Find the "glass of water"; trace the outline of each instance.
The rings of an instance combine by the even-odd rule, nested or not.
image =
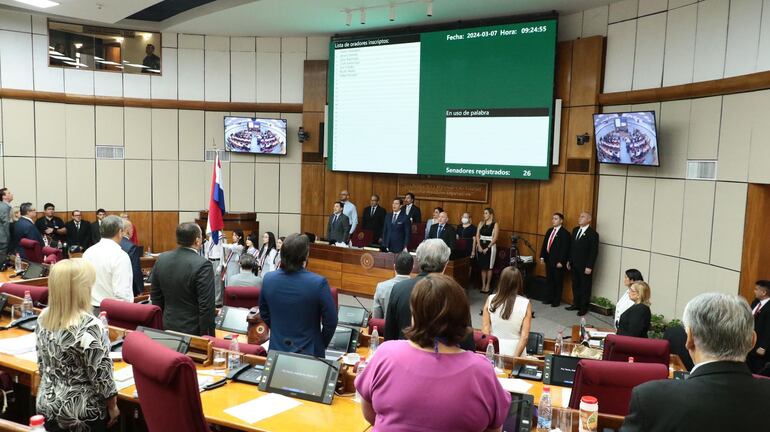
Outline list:
[[[563,432],[572,432],[573,424],[573,416],[574,412],[570,409],[565,408],[563,409],[554,409],[552,419],[552,427],[559,430]]]
[[[227,362],[227,352],[220,350],[214,350],[213,363],[213,368],[216,370],[225,370]]]

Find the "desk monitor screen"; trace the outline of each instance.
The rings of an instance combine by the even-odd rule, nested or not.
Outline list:
[[[353,329],[348,327],[341,326],[337,326],[334,334],[332,339],[327,348],[327,352],[328,351],[343,353],[347,353],[351,343],[353,335]]]
[[[322,359],[299,354],[274,351],[269,351],[264,369],[263,380],[260,386],[260,390],[282,394],[288,396],[327,404],[331,404],[337,380],[338,370]]]
[[[544,383],[557,386],[572,387],[574,383],[575,374],[578,362],[582,359],[575,357],[558,355],[546,356],[544,376]],[[549,377],[549,382],[545,382],[545,376]]]
[[[226,116],[224,120],[225,138],[225,147],[227,151],[242,153],[268,154],[277,155],[286,155],[287,139],[287,121],[283,119],[267,119]]]
[[[218,326],[219,329],[240,334],[248,334],[248,325],[247,318],[249,313],[249,309],[223,306],[222,311],[222,319]]]
[[[527,394],[515,393],[511,393],[511,403],[508,415],[502,427],[502,432],[530,432],[532,429],[532,417],[534,402],[534,396]]]
[[[169,333],[164,331],[138,326],[135,330],[144,333],[155,341],[173,350],[183,354],[186,354],[189,348],[191,339],[190,336]]]
[[[368,314],[366,310],[362,308],[343,305],[339,307],[338,314],[338,323],[341,324],[359,327],[364,327],[367,323]]]

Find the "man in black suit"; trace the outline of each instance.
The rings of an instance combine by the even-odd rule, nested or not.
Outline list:
[[[549,298],[542,303],[550,303],[552,307],[557,307],[560,305],[563,286],[563,278],[565,269],[569,255],[570,241],[570,234],[562,225],[564,217],[561,213],[554,213],[552,216],[552,227],[546,232],[543,243],[541,248],[540,261],[546,264],[546,273],[549,286]]]
[[[90,223],[82,220],[82,213],[78,210],[73,210],[72,215],[73,219],[65,224],[65,227],[67,231],[66,237],[66,241],[69,247],[75,246],[79,246],[84,250],[91,246],[92,234]]]
[[[350,235],[350,222],[347,216],[342,213],[343,207],[344,204],[340,201],[335,202],[332,215],[330,215],[327,226],[327,235],[326,237],[329,242],[336,243],[347,243]]]
[[[20,254],[21,258],[29,258],[24,255],[24,250],[20,243],[21,239],[28,239],[38,241],[42,249],[44,245],[43,238],[34,221],[36,217],[36,210],[30,202],[21,203],[20,210],[20,219],[15,223],[13,236],[14,240],[13,244],[17,245],[16,252]]]
[[[402,209],[403,201],[401,198],[395,198],[392,203],[392,212],[386,215],[383,235],[382,246],[386,248],[389,252],[397,253],[407,249],[411,235],[411,223],[409,218]]]
[[[193,335],[214,335],[215,326],[214,275],[213,268],[210,262],[200,255],[200,249],[202,245],[202,233],[200,227],[193,223],[181,223],[176,230],[177,249],[162,253],[153,268],[151,275],[151,298],[152,304],[159,306],[163,312],[163,322],[165,330],[171,330]]]
[[[752,314],[754,321],[754,330],[757,336],[756,342],[754,346],[747,356],[747,363],[752,372],[770,376],[770,369],[767,350],[770,349],[770,307],[767,302],[770,302],[770,280],[760,280],[755,283],[754,291],[755,299],[751,304]]]
[[[408,192],[404,197],[402,204],[403,204],[405,213],[409,217],[412,224],[418,224],[422,222],[421,215],[421,209],[414,204],[415,198],[414,194],[412,192]]]
[[[744,361],[755,342],[756,336],[753,331],[754,322],[750,308],[745,300],[739,296],[719,293],[708,293],[697,296],[685,306],[683,321],[687,335],[686,346],[696,364],[686,380],[656,380],[639,385],[633,389],[629,410],[621,428],[621,432],[716,431],[752,431],[767,430],[767,419],[762,413],[770,400],[770,380],[753,378]]]
[[[432,224],[429,231],[428,238],[441,238],[452,251],[454,248],[456,237],[456,228],[448,223],[448,214],[445,212],[441,212],[438,219],[438,223]]]
[[[127,219],[123,219],[123,236],[121,237],[120,244],[121,249],[126,252],[129,257],[131,264],[133,277],[132,287],[134,295],[135,296],[141,295],[144,291],[144,278],[141,269],[140,252],[139,248],[130,239],[133,233],[133,224]]]
[[[91,224],[91,246],[99,242],[101,238],[101,234],[100,229],[102,221],[106,215],[106,211],[100,207],[96,213],[97,220]]]
[[[591,214],[587,212],[581,212],[578,220],[579,226],[573,229],[571,238],[570,257],[567,266],[572,272],[573,304],[565,309],[573,311],[578,310],[577,316],[583,316],[587,313],[591,297],[593,269],[598,255],[599,241],[599,235],[590,225],[592,218]]]
[[[370,205],[363,210],[361,228],[364,229],[371,230],[373,234],[373,242],[378,243],[382,240],[386,211],[379,204],[380,197],[375,194],[371,196]]]

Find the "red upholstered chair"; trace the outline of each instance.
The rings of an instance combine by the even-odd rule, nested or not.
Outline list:
[[[47,246],[44,246],[41,251],[43,258],[43,262],[49,264],[54,264],[62,259],[63,257],[62,251],[60,249]]]
[[[211,432],[204,418],[200,397],[195,365],[191,359],[156,342],[142,332],[131,332],[126,336],[122,351],[123,359],[133,366],[133,373],[140,405],[149,430],[159,431]]]
[[[634,387],[649,381],[668,378],[668,367],[660,364],[648,363],[631,363],[615,361],[607,361],[583,359],[579,361],[576,371],[574,383],[569,403],[570,408],[579,409],[581,396],[589,395],[598,398],[601,413],[624,416],[628,414],[628,409],[632,391]]]
[[[629,357],[634,357],[634,363],[660,363],[668,367],[670,360],[670,350],[669,341],[662,339],[651,339],[626,336],[613,335],[608,335],[605,340],[602,360],[627,362]]]
[[[254,355],[259,356],[266,356],[267,352],[263,346],[255,344],[239,343],[239,351],[244,354]],[[204,338],[212,342],[213,348],[225,349],[229,349],[231,341],[226,339],[218,338],[209,335],[205,335]]]
[[[42,253],[42,249],[40,244],[38,241],[24,238],[20,240],[19,244],[22,248],[24,252],[24,258],[32,262],[39,263],[43,263],[44,258]]]
[[[260,287],[248,286],[227,286],[224,290],[224,296],[223,303],[225,306],[246,308],[248,309],[259,306],[259,300],[261,289]]]
[[[351,242],[354,247],[365,247],[369,246],[373,243],[374,239],[374,234],[372,230],[366,229],[358,228],[351,234]]]
[[[380,335],[384,335],[385,319],[379,318],[371,318],[368,322],[368,331],[370,335],[373,331],[375,326],[378,328],[378,332]]]
[[[25,294],[25,291],[30,291],[33,302],[36,306],[41,304],[46,306],[48,303],[48,288],[44,286],[36,286],[6,282],[0,286],[0,293],[6,293],[18,297],[23,298]]]
[[[486,352],[487,347],[490,341],[491,341],[494,347],[495,353],[499,353],[499,341],[497,337],[493,335],[486,335],[478,330],[474,330],[473,335],[474,342],[476,347],[476,351]]]
[[[163,329],[162,316],[162,311],[157,305],[133,303],[112,299],[104,299],[100,304],[100,310],[106,312],[109,324],[113,326],[128,330],[135,330],[137,326],[147,327],[161,330]]]
[[[411,227],[411,231],[410,240],[408,244],[408,250],[412,251],[418,247],[421,242],[425,240],[425,231],[426,225],[425,221],[420,223],[412,224]]]

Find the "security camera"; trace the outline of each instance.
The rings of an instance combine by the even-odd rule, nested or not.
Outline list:
[[[587,133],[580,135],[576,135],[577,145],[583,145],[588,143],[589,141],[590,143],[590,135]]]
[[[310,138],[310,134],[306,131],[305,131],[303,127],[299,127],[298,132],[298,139],[300,143],[302,143]]]

